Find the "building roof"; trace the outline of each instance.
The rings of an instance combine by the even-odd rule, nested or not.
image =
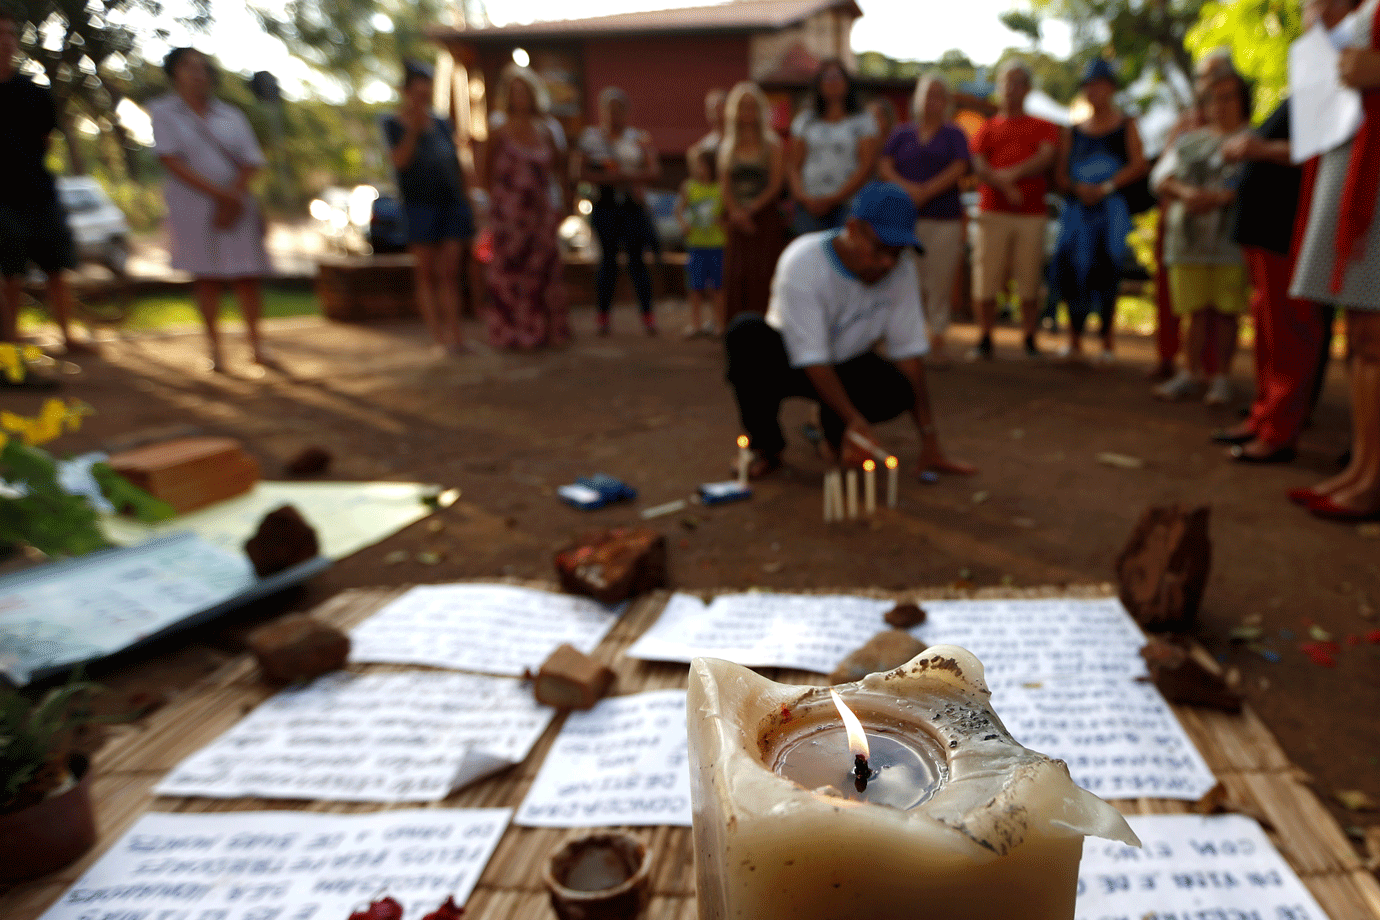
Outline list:
[[[535,38],[567,38],[577,36],[622,36],[640,34],[691,32],[747,32],[780,30],[797,24],[822,11],[840,8],[856,17],[863,15],[855,0],[733,0],[715,5],[618,14],[581,19],[559,20],[465,29],[443,28],[432,31],[432,37],[441,41],[462,41],[483,42]]]

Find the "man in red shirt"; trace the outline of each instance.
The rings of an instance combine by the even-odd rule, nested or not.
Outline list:
[[[1014,279],[1020,301],[1025,351],[1031,358],[1040,355],[1034,341],[1040,312],[1036,309],[1044,262],[1045,196],[1048,185],[1046,176],[1055,161],[1059,136],[1057,126],[1024,113],[1024,101],[1031,88],[1031,75],[1023,64],[1006,64],[998,76],[999,110],[977,133],[972,146],[972,168],[980,183],[980,209],[974,253],[973,297],[977,307],[981,338],[970,357],[990,360],[993,356],[992,333],[996,318],[996,298]]]

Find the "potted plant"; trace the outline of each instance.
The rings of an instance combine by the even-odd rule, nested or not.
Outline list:
[[[97,838],[89,791],[92,776],[88,759],[75,750],[74,743],[80,729],[97,721],[86,704],[87,695],[100,688],[75,673],[65,685],[51,689],[36,701],[13,689],[0,691],[0,840],[6,840],[7,857],[0,861],[0,884],[37,877],[67,865],[88,851]]]

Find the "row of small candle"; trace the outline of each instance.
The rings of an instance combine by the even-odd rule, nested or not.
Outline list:
[[[898,503],[899,479],[899,460],[856,432],[850,431],[848,435],[851,441],[871,453],[875,459],[869,458],[862,463],[863,481],[862,514],[868,516],[875,514],[877,505],[877,492],[876,477],[879,462],[885,465],[888,474],[887,491],[887,508],[896,508]],[[854,520],[859,517],[858,486],[857,469],[850,468],[845,471],[835,469],[826,472],[823,483],[823,513],[825,523],[847,519]]]

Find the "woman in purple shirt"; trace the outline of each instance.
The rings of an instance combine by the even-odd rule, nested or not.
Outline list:
[[[963,250],[962,208],[957,182],[970,171],[970,155],[965,134],[949,120],[953,94],[942,76],[928,73],[918,81],[912,103],[913,123],[900,125],[890,134],[879,164],[879,176],[904,188],[916,204],[919,217],[914,231],[926,250],[919,260],[921,298],[931,334],[931,351],[926,363],[932,366],[943,366],[947,363],[944,335],[950,321],[952,293]]]

